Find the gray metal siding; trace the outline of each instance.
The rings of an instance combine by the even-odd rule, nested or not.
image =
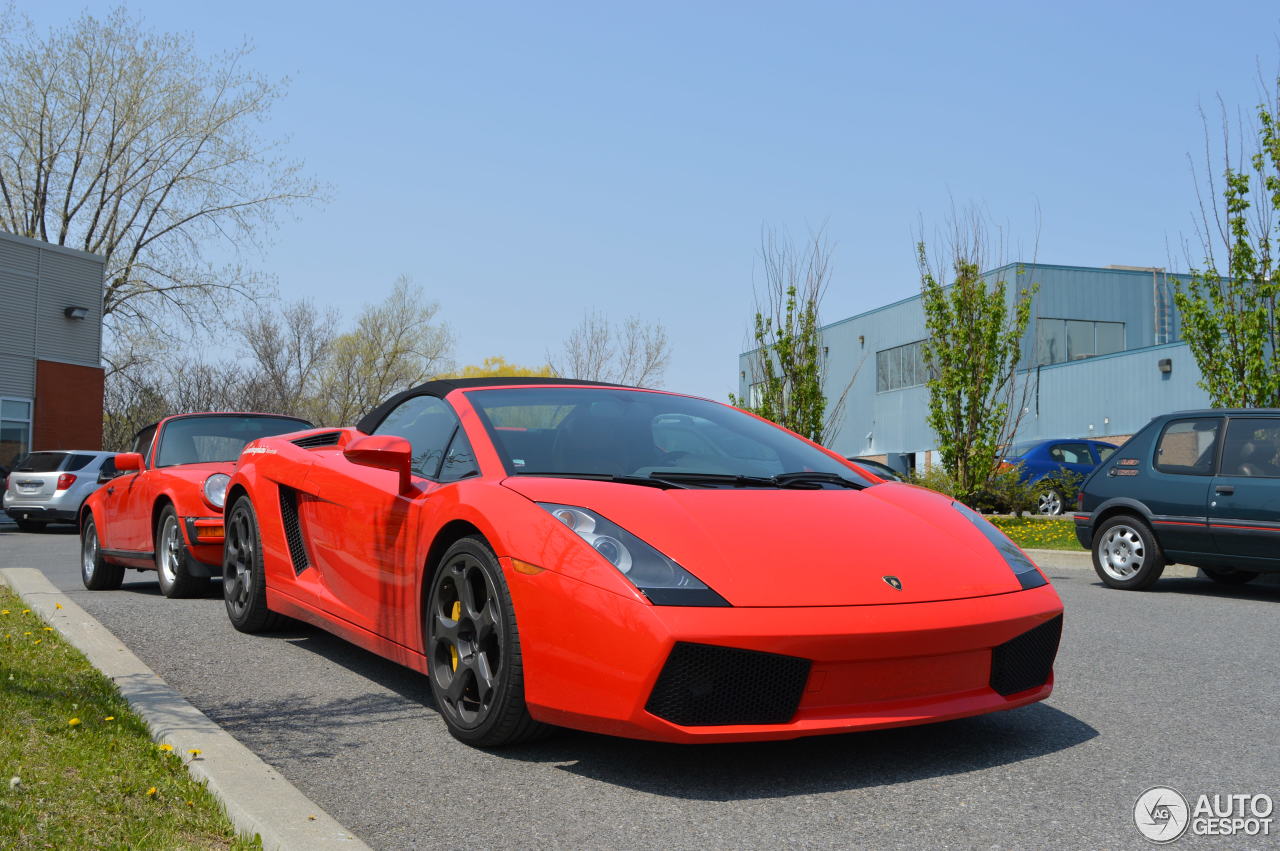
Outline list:
[[[986,280],[1004,279],[1011,303],[1017,291],[1033,282],[1039,284],[1023,346],[1021,382],[1031,382],[1027,408],[1017,439],[1131,434],[1158,413],[1208,405],[1207,393],[1195,386],[1200,374],[1185,344],[1155,345],[1155,289],[1172,290],[1174,276],[1137,271],[1041,265],[1023,267],[1025,274],[1017,275],[1018,263],[984,273]],[[847,456],[915,452],[936,448],[936,437],[925,423],[928,403],[927,388],[915,387],[876,392],[876,352],[923,339],[926,335],[921,299],[917,296],[825,326],[821,331],[828,354],[825,388],[830,406],[849,385],[840,429],[829,443],[832,449]],[[1124,322],[1126,352],[1034,368],[1037,317]],[[741,393],[750,390],[752,354],[740,355]],[[1165,356],[1173,361],[1173,371],[1163,378],[1156,365]],[[1173,314],[1171,324],[1176,335],[1177,317]]]
[[[34,397],[35,360],[43,359],[96,367],[101,365],[101,323],[103,264],[100,258],[0,232],[0,303],[3,307],[4,326],[0,331],[0,395]],[[68,320],[63,311],[70,306],[85,306],[89,312],[84,320]]]

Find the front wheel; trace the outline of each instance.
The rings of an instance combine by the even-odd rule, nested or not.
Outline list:
[[[242,632],[255,633],[274,630],[282,624],[283,616],[270,610],[267,605],[265,576],[259,527],[254,509],[248,496],[241,496],[233,506],[226,525],[223,564],[223,595],[229,618],[234,628]]]
[[[1256,572],[1231,568],[1202,568],[1201,571],[1210,579],[1216,583],[1231,586],[1237,586],[1245,584],[1255,579],[1260,575]]]
[[[176,512],[172,505],[168,505],[162,512],[156,528],[154,557],[161,591],[166,598],[182,598],[195,596],[208,587],[208,579],[193,575],[189,568],[190,555],[187,550]]]
[[[115,590],[121,586],[125,571],[125,567],[105,562],[101,551],[94,518],[90,515],[85,521],[81,534],[81,572],[83,585],[90,590]]]
[[[1152,531],[1143,521],[1131,516],[1117,516],[1109,519],[1100,526],[1094,537],[1092,550],[1095,570],[1104,583],[1110,587],[1125,590],[1144,590],[1150,588],[1162,575],[1166,562]]]
[[[537,738],[548,728],[530,718],[524,698],[524,679],[519,638],[512,599],[497,560],[487,543],[479,537],[466,537],[453,544],[445,554],[433,579],[425,617],[425,638],[431,690],[437,706],[452,736],[476,747],[497,747]]]

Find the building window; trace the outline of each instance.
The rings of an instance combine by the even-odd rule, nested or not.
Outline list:
[[[0,466],[10,467],[21,457],[27,454],[31,447],[31,420],[32,402],[26,399],[2,398],[0,402]]]
[[[926,341],[923,340],[876,352],[877,393],[926,384],[928,380],[928,371],[924,362],[923,347]]]
[[[1046,318],[1037,318],[1037,365],[1043,365],[1082,359],[1124,350],[1124,323]]]

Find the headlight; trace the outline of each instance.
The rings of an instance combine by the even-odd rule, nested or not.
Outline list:
[[[1025,590],[1047,584],[1047,580],[1032,561],[1002,532],[977,512],[962,503],[952,501],[952,506],[977,526],[978,530],[997,548]]]
[[[205,500],[211,505],[221,510],[224,506],[226,493],[231,477],[222,473],[217,473],[208,477],[203,484],[203,493]]]
[[[537,503],[578,535],[656,605],[701,606],[729,606],[728,602],[678,564],[645,542],[595,512],[579,507],[547,503]]]

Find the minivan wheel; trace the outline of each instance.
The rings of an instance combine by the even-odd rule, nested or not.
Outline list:
[[[1255,579],[1260,575],[1256,572],[1231,568],[1202,568],[1201,571],[1210,579],[1217,583],[1230,586],[1236,586],[1245,584]]]
[[[1160,578],[1166,563],[1152,530],[1143,521],[1131,516],[1116,516],[1105,521],[1094,536],[1092,551],[1095,570],[1104,583],[1110,587],[1125,590],[1144,590],[1149,588]]]

